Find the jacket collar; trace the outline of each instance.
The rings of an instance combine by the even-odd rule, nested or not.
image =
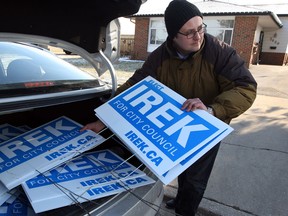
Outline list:
[[[170,56],[174,58],[180,59],[184,59],[182,58],[180,57],[178,53],[173,44],[173,40],[171,38],[167,37],[165,44],[166,49]],[[200,54],[204,48],[205,44],[205,36],[204,39],[200,49],[196,52],[193,52],[186,58],[185,59],[191,58],[195,58],[196,56],[200,55]]]

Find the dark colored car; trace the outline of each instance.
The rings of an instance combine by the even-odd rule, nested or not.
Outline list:
[[[65,4],[53,7],[51,1],[41,2],[41,6],[35,1],[26,1],[17,3],[17,7],[11,2],[6,3],[0,15],[1,19],[6,21],[0,23],[0,126],[7,124],[26,130],[33,129],[62,116],[66,116],[83,125],[92,121],[96,120],[94,109],[113,96],[117,87],[117,78],[114,71],[113,62],[119,58],[120,28],[117,17],[135,14],[144,2],[140,0],[106,0],[104,1],[89,1],[78,3],[69,2],[69,8]],[[154,179],[155,183],[144,186],[114,195],[102,197],[96,200],[84,202],[43,212],[38,215],[148,215],[156,215],[163,197],[163,184],[134,156],[129,162],[142,170],[149,176]],[[95,149],[109,149],[124,159],[128,159],[133,155],[115,135]],[[111,77],[111,82],[104,81],[101,76],[108,72]],[[114,134],[107,129],[102,135],[106,138]],[[63,49],[75,54],[72,59],[71,55],[64,56]],[[61,54],[53,51],[61,50]],[[42,48],[48,45],[49,49]],[[25,203],[29,206],[29,202]]]

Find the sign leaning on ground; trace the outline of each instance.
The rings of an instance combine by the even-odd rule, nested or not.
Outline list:
[[[96,116],[106,124],[136,155],[147,167],[151,169],[158,178],[165,184],[170,182],[188,167],[231,132],[233,130],[230,126],[213,116],[202,110],[198,110],[194,112],[188,112],[180,109],[186,99],[158,81],[149,76],[107,102],[99,107],[95,109]]]

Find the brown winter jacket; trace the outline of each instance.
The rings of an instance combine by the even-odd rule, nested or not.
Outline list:
[[[192,54],[185,60],[179,58],[174,49],[172,43],[169,39],[154,51],[149,56],[141,68],[137,70],[128,81],[118,88],[116,94],[118,94],[149,75],[155,78],[181,95],[186,98],[200,98],[204,104],[212,107],[214,111],[215,116],[225,122],[230,123],[231,119],[237,117],[248,109],[252,104],[256,97],[256,92],[257,84],[250,72],[246,67],[244,61],[239,57],[234,49],[226,44],[219,41],[209,34],[205,34],[204,38],[204,42],[200,50]]]

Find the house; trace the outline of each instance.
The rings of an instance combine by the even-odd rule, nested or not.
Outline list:
[[[242,5],[231,3],[233,0],[227,1],[197,0],[188,0],[197,6],[203,14],[203,21],[207,26],[207,32],[217,37],[234,47],[239,55],[245,60],[247,67],[251,64],[259,64],[284,65],[288,64],[288,3],[284,3],[271,5],[264,4],[250,5]],[[132,59],[145,60],[149,54],[164,42],[167,36],[164,20],[164,12],[166,8],[171,0],[149,0],[143,4],[138,12],[130,17],[135,24],[134,50],[132,55]],[[156,2],[161,2],[161,4],[156,4]]]

